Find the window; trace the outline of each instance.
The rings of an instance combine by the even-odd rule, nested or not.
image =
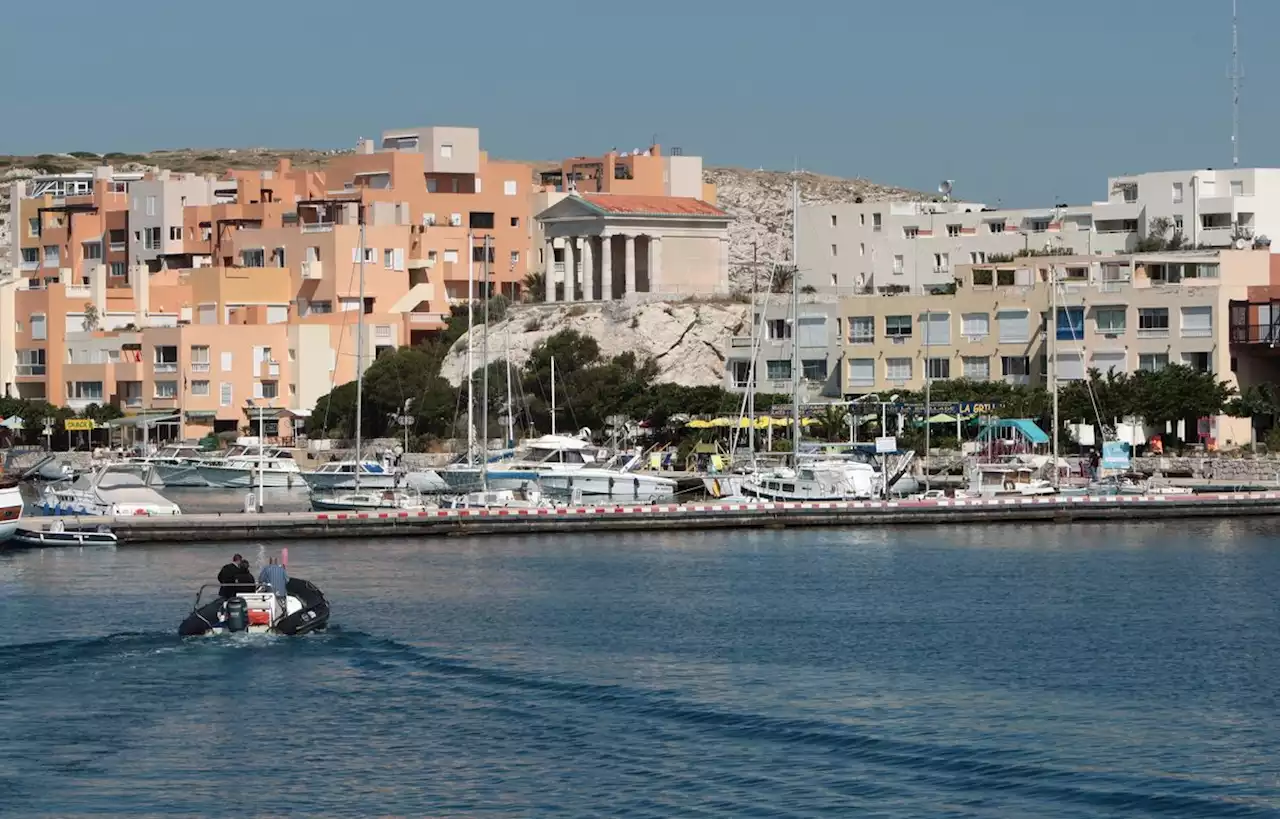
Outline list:
[[[233,360],[233,356],[231,352],[222,352],[220,355],[220,370],[224,372],[228,372],[232,371]]]
[[[1168,334],[1169,326],[1169,319],[1168,308],[1139,308],[1139,317],[1138,332],[1139,336],[1163,336]]]
[[[365,264],[375,264],[376,252],[377,248],[373,247],[364,247],[363,260]],[[361,259],[361,248],[357,246],[352,248],[352,263],[360,263]]]
[[[384,251],[384,269],[394,269],[394,250],[390,248],[386,248]]]
[[[848,359],[848,387],[862,386],[866,387],[873,386],[875,382],[875,359],[870,358]]]
[[[962,235],[962,225],[958,224],[947,224],[947,235],[951,238],[956,238]]]
[[[25,267],[39,267],[40,252],[38,248],[22,248],[22,265]]]
[[[969,341],[976,341],[986,337],[989,333],[989,315],[985,313],[964,313],[962,317],[962,335]]]
[[[436,193],[438,189],[438,181],[433,178],[427,178],[426,183],[427,193]]]
[[[788,359],[780,360],[768,360],[766,363],[767,378],[774,381],[787,380],[791,379],[791,361]]]
[[[950,359],[938,357],[926,359],[926,378],[933,380],[946,380],[950,378]]]
[[[1207,373],[1212,371],[1212,354],[1209,352],[1192,352],[1182,354],[1183,365],[1199,372]]]
[[[798,320],[798,342],[801,347],[823,347],[827,346],[826,318],[822,316],[801,316]]]
[[[155,372],[176,372],[178,368],[178,359],[177,346],[171,345],[154,346],[153,360]]]
[[[190,348],[190,359],[192,372],[209,372],[211,367],[210,362],[210,348],[206,345],[192,345]]]
[[[228,407],[232,406],[233,400],[233,385],[228,382],[220,382],[220,406],[224,407]]]
[[[30,331],[32,340],[47,340],[46,316],[42,314],[33,314],[30,318],[30,323],[31,327]]]
[[[82,250],[83,256],[86,261],[101,260],[103,257],[102,242],[95,241],[82,243]]]
[[[457,250],[453,250],[445,249],[443,259],[444,263],[457,263],[459,255]]]
[[[837,214],[830,214],[830,226],[834,228],[838,225]]]
[[[998,339],[1000,343],[1024,343],[1029,341],[1030,332],[1029,311],[1025,310],[1009,310],[997,312],[996,316],[998,324]]]
[[[1183,202],[1183,183],[1179,182],[1172,183],[1172,202],[1175,204]]]
[[[905,338],[912,336],[912,319],[910,315],[893,315],[885,317],[885,336],[891,338]]]
[[[791,339],[792,335],[792,329],[790,324],[787,319],[771,319],[766,321],[767,337],[771,340]]]
[[[1136,183],[1128,183],[1120,186],[1124,203],[1134,203],[1138,201],[1138,187]]]
[[[59,266],[60,262],[60,247],[56,245],[44,246],[43,251],[44,267],[51,267],[55,268]]]
[[[1103,376],[1112,373],[1124,373],[1126,369],[1126,360],[1127,354],[1123,351],[1101,351],[1091,354],[1089,368],[1098,370]]]
[[[161,229],[158,227],[147,227],[143,229],[143,245],[145,250],[159,250],[161,247]]]
[[[904,259],[903,255],[899,254],[893,256],[892,267],[892,272],[897,275],[901,275],[904,271]]]
[[[450,143],[445,143],[440,146],[440,156],[447,159],[453,157],[453,145]]]
[[[1173,218],[1175,231],[1180,232],[1182,231],[1184,226],[1183,217],[1180,215],[1175,215]]]
[[[241,251],[241,263],[242,267],[260,268],[265,266],[265,251],[261,248],[249,249]]]
[[[177,396],[177,382],[171,380],[167,381],[155,381],[155,398],[160,399],[175,399]]]
[[[1141,371],[1152,372],[1157,372],[1168,366],[1168,353],[1139,353],[1138,369]]]
[[[279,393],[277,381],[261,381],[262,393],[261,397],[265,399],[273,399],[277,398]]]
[[[127,267],[125,262],[111,262],[109,266],[109,276],[122,277],[127,276]]]
[[[1057,309],[1055,328],[1057,341],[1078,341],[1083,339],[1084,333],[1084,307],[1066,307]]]
[[[805,359],[801,361],[802,369],[802,376],[804,380],[821,382],[826,380],[828,376],[828,364],[826,359]]]
[[[1229,191],[1231,196],[1243,196],[1244,194],[1242,181],[1231,181],[1229,184]]]
[[[923,343],[929,346],[950,345],[950,314],[945,312],[928,312],[921,314],[919,318],[923,331]]]
[[[514,180],[506,180],[504,183],[504,195],[509,196],[517,196],[517,182]]]
[[[865,243],[859,243],[859,257],[865,257],[866,248]]]
[[[1082,380],[1086,377],[1084,357],[1078,352],[1057,353],[1055,376],[1058,380],[1066,381],[1071,380]]]
[[[39,217],[32,217],[28,219],[28,237],[35,237],[40,235],[41,231]]]
[[[329,300],[318,300],[309,302],[309,312],[312,314],[331,314],[333,311],[333,303]]]
[[[889,358],[885,359],[886,372],[886,379],[894,384],[904,383],[910,380],[912,376],[912,360],[909,358],[901,357],[899,358]]]
[[[492,230],[495,226],[495,214],[492,212],[471,211],[468,215],[468,219],[469,227],[473,230]]]
[[[873,232],[880,232],[882,228],[882,213],[873,213],[872,216],[873,228]]]
[[[18,349],[17,354],[17,376],[42,376],[46,374],[46,351],[42,349]]]
[[[1126,307],[1097,307],[1095,311],[1095,319],[1096,333],[1117,335],[1122,334],[1126,331]]]
[[[949,260],[949,253],[934,253],[934,263],[935,271],[940,272],[944,272],[949,271],[950,267]]]
[[[963,378],[970,380],[988,380],[990,376],[989,358],[985,357],[976,357],[966,356],[962,358],[963,368]]]
[[[145,212],[147,216],[156,216],[156,196],[150,195],[145,198]]]
[[[1030,221],[1030,229],[1032,232],[1039,233],[1048,231],[1049,227],[1050,221],[1046,219],[1034,219]]]
[[[510,226],[514,228],[518,228],[520,224],[520,219],[518,216],[510,217]]]
[[[1181,337],[1208,337],[1212,335],[1212,306],[1183,306],[1181,310]]]
[[[914,239],[918,238],[919,230],[918,226],[903,226],[903,237],[906,239]]]
[[[831,257],[838,257],[838,245],[834,243],[830,245],[830,253]]]
[[[988,229],[991,234],[1001,234],[1005,232],[1005,220],[996,220],[988,222]]]
[[[79,400],[100,401],[103,399],[103,385],[101,381],[78,381],[67,383],[67,388],[68,398]]]
[[[850,343],[861,344],[874,343],[875,328],[874,327],[875,321],[873,316],[856,316],[848,318],[849,335],[848,339]]]
[[[1030,361],[1029,357],[1023,356],[1002,356],[1002,376],[1010,376],[1025,377],[1030,375]]]

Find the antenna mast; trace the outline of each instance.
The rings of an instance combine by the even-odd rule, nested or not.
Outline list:
[[[1237,0],[1232,0],[1232,65],[1230,75],[1232,86],[1232,167],[1239,167],[1239,108],[1241,81],[1243,77],[1239,62]]]

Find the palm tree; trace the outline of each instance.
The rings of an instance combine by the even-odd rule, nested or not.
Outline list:
[[[527,302],[540,302],[545,301],[546,293],[546,277],[544,272],[538,271],[531,271],[524,276],[523,285],[523,300]]]
[[[826,442],[837,442],[845,439],[848,427],[848,407],[831,405],[826,407],[815,416],[816,423],[823,428],[823,432]]]

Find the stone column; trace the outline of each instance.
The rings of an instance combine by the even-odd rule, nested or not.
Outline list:
[[[662,293],[661,266],[661,260],[662,240],[660,236],[651,235],[649,239],[649,287],[651,293]]]
[[[592,237],[588,235],[583,237],[582,257],[583,261],[582,268],[584,301],[594,301],[598,298],[595,291],[593,255]]]
[[[547,237],[545,244],[544,256],[545,270],[545,302],[552,303],[556,301],[554,253],[554,249],[553,238]]]
[[[636,293],[635,244],[633,235],[624,235],[624,269],[625,273],[624,298],[633,299]]]
[[[604,233],[602,236],[601,259],[602,287],[601,300],[608,301],[613,300],[613,286],[612,261],[613,257],[612,248],[612,234]]]
[[[567,304],[576,300],[576,260],[575,237],[565,237],[563,254],[564,260],[564,300]]]

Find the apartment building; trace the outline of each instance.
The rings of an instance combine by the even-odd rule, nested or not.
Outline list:
[[[823,398],[838,398],[841,394],[840,362],[842,354],[840,306],[836,296],[803,294],[798,297],[797,316],[794,322],[791,313],[791,297],[786,294],[766,294],[758,297],[752,312],[756,332],[732,337],[725,353],[725,367],[722,385],[727,391],[744,392],[752,383],[752,362],[754,349],[755,369],[755,388],[758,393],[791,394],[793,366],[798,355],[800,397],[802,401],[814,401]]]
[[[402,209],[396,219],[411,228],[412,240],[399,245],[407,250],[406,264],[416,284],[440,282],[450,302],[464,302],[468,295],[468,252],[476,262],[484,263],[483,237],[489,237],[488,265],[492,292],[520,299],[527,273],[531,270],[529,252],[532,227],[533,168],[527,164],[490,159],[480,147],[479,129],[435,126],[385,131],[376,147],[373,140],[362,140],[355,154],[335,157],[325,169],[329,196]],[[467,248],[467,235],[476,237],[475,250]],[[478,272],[475,293],[480,294]]]
[[[843,392],[846,398],[923,389],[926,379],[1002,380],[1014,384],[1044,384],[1050,370],[1051,331],[1057,380],[1083,380],[1090,369],[1129,373],[1180,364],[1213,373],[1239,389],[1255,382],[1262,369],[1245,372],[1229,336],[1231,304],[1248,298],[1252,288],[1271,284],[1273,255],[1262,249],[1191,251],[1147,254],[1019,259],[1016,264],[959,265],[954,274],[954,293],[923,294],[903,293],[849,296],[840,300]],[[1249,421],[1224,416],[1213,419],[1207,434],[1219,442],[1237,444],[1249,441]],[[1050,284],[1058,281],[1055,318],[1049,317],[1055,300]]]
[[[877,292],[906,289],[917,292],[931,285],[949,283],[955,266],[1035,253],[1106,255],[1131,252],[1148,236],[1154,219],[1168,220],[1170,235],[1179,231],[1190,246],[1233,247],[1262,237],[1280,235],[1280,168],[1156,172],[1108,178],[1105,198],[1089,204],[1022,209],[993,209],[980,203],[957,201],[911,202],[872,202],[802,206],[798,220],[799,264],[803,284],[825,292],[852,294],[869,288]]]

